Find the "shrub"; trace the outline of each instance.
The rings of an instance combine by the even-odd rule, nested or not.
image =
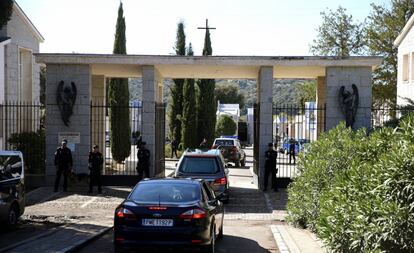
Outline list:
[[[40,131],[34,132],[30,132],[16,133],[12,134],[8,141],[12,146],[13,150],[17,150],[22,152],[25,160],[26,171],[29,173],[38,174],[43,174],[45,171],[45,133],[43,129],[38,130]]]
[[[231,117],[227,115],[222,115],[218,118],[216,126],[216,136],[227,135],[236,135],[237,125]]]
[[[288,191],[289,200],[287,205],[288,213],[288,221],[293,224],[305,228],[309,228],[314,231],[319,214],[320,197],[333,183],[337,174],[349,168],[354,156],[358,156],[358,151],[363,144],[366,134],[364,130],[354,132],[348,128],[345,128],[345,124],[340,124],[334,129],[321,136],[319,140],[310,145],[308,152],[300,154],[298,162],[298,175],[290,185]]]
[[[349,170],[340,174],[332,187],[325,192],[321,198],[320,215],[317,227],[318,234],[334,252],[414,252],[414,152],[414,116],[412,115],[402,121],[401,127],[397,132],[389,128],[381,130],[372,134],[361,157],[370,156],[374,159],[355,161]]]

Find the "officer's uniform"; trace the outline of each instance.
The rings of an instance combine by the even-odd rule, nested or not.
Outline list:
[[[293,157],[294,164],[296,163],[295,150],[295,144],[296,144],[294,140],[290,140],[289,143],[289,164],[291,164],[291,161]]]
[[[101,173],[103,162],[103,155],[99,152],[90,152],[89,155],[89,164],[90,176],[89,189],[89,193],[93,193],[93,185],[97,183],[98,189],[98,193],[102,193],[101,177]]]
[[[56,176],[56,178],[54,188],[55,192],[57,191],[62,173],[64,178],[63,187],[64,191],[68,190],[67,189],[67,177],[73,165],[71,150],[69,148],[65,147],[59,147],[56,151],[54,155],[55,155],[54,163],[57,169]]]
[[[264,186],[264,190],[267,190],[268,180],[269,175],[271,172],[272,184],[272,188],[275,190],[277,190],[276,181],[276,175],[277,171],[276,167],[277,153],[274,149],[265,151],[265,171]]]
[[[150,156],[150,152],[148,149],[141,147],[138,152],[137,156],[138,156],[137,172],[138,172],[139,180],[142,180],[144,177],[144,173],[145,175],[145,177],[149,177],[149,172]]]

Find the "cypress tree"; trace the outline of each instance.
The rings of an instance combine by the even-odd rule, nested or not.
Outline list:
[[[182,125],[182,144],[184,148],[194,148],[198,147],[197,124],[197,115],[195,110],[196,106],[195,81],[194,79],[186,79],[184,84],[183,91],[183,100]],[[192,56],[194,55],[191,44],[190,42],[188,50],[187,55]]]
[[[214,94],[215,86],[215,79],[202,79],[197,82],[199,92],[197,98],[197,109],[198,123],[197,121],[198,129],[198,138],[200,143],[203,138],[206,138],[209,145],[211,145],[214,140],[215,135],[216,115],[216,106]],[[203,52],[203,56],[212,55],[212,50],[209,30],[207,27],[206,31]]]
[[[183,101],[183,93],[184,79],[174,79],[174,84],[171,90],[171,97],[169,105],[170,106],[169,113],[170,138],[180,141],[181,140],[182,126],[181,119],[182,121]],[[177,31],[175,47],[174,47],[176,55],[186,55],[186,41],[185,43],[186,37],[184,31],[184,25],[182,21],[180,21],[177,26]]]
[[[14,0],[1,0],[0,3],[0,29],[7,24],[11,17],[13,8]]]
[[[125,160],[130,155],[131,145],[131,133],[129,115],[129,94],[128,79],[124,78],[114,78],[109,81],[108,96],[110,111],[111,143],[111,150],[113,159],[119,163]],[[113,54],[126,54],[125,19],[123,15],[122,1],[119,6],[114,45]]]

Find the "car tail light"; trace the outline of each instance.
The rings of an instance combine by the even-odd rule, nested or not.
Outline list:
[[[217,145],[213,145],[211,149],[216,149],[217,147]]]
[[[118,236],[114,239],[117,241],[124,241],[125,240],[124,237],[120,236]]]
[[[180,215],[180,218],[185,219],[198,219],[205,218],[206,216],[206,212],[204,210],[200,209],[193,209],[185,212]]]
[[[116,210],[116,217],[122,219],[128,219],[132,220],[136,219],[136,215],[131,211],[125,208],[121,207]]]
[[[192,243],[197,244],[202,242],[202,240],[191,240]]]
[[[149,210],[160,211],[168,210],[167,209],[167,207],[161,206],[152,206],[148,207]]]
[[[227,183],[227,178],[225,177],[221,177],[223,178],[219,178],[214,181],[214,184],[222,185],[226,185]]]

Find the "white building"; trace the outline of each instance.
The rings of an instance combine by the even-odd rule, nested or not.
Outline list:
[[[397,93],[397,105],[404,105],[408,103],[406,98],[414,100],[414,28],[413,30],[414,22],[414,14],[408,21],[403,29],[401,33],[394,42],[394,46],[398,48],[398,70]]]
[[[39,79],[39,65],[35,62],[33,54],[39,52],[39,44],[45,40],[30,20],[15,1],[10,21],[0,29],[0,103],[7,101],[21,101],[26,102],[39,101],[40,90]]]
[[[239,121],[240,115],[240,108],[239,104],[221,104],[219,100],[217,106],[217,110],[216,114],[218,118],[221,115],[227,115],[231,116],[236,123]]]

